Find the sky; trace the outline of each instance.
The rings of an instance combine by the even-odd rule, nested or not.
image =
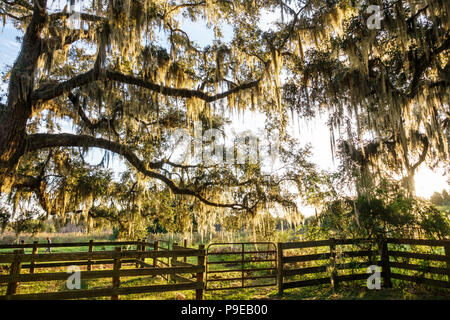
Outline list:
[[[333,162],[331,150],[329,129],[326,124],[326,116],[318,116],[316,119],[305,121],[294,118],[289,127],[289,133],[298,139],[302,146],[308,143],[312,145],[313,155],[311,159],[320,169],[329,170],[336,170],[337,164]],[[16,41],[16,37],[21,35],[9,24],[0,28],[0,70],[2,77],[0,80],[0,97],[3,96],[7,88],[3,78],[7,66],[12,66],[17,56],[20,49],[20,43]],[[417,195],[421,197],[428,198],[436,191],[440,192],[444,189],[450,190],[443,168],[433,171],[423,165],[418,170],[415,178],[416,190]],[[247,111],[242,114],[232,116],[232,128],[239,132],[250,128],[254,131],[264,126],[264,115],[256,112]],[[203,46],[208,45],[213,37],[213,31],[207,28],[205,24],[199,23],[185,22],[183,28],[189,35],[192,40]],[[110,165],[118,173],[124,170],[123,162],[116,156]],[[268,28],[271,22],[274,18],[274,14],[268,14],[263,16],[260,22],[264,28]],[[97,150],[90,153],[87,159],[94,163],[98,163],[102,153]],[[223,32],[225,36],[225,42],[231,38],[232,31],[231,27],[225,26]],[[302,207],[303,214],[307,216],[314,214],[314,208]],[[71,126],[63,126],[63,131],[67,132],[71,132]],[[7,98],[3,97],[0,101],[5,102]]]

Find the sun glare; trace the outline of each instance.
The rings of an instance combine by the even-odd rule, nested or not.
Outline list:
[[[443,170],[433,171],[428,168],[421,167],[415,176],[415,181],[416,195],[428,199],[431,197],[434,192],[441,192],[443,189],[450,190],[449,182],[448,177],[444,174]]]

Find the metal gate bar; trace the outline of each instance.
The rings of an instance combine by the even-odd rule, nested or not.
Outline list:
[[[237,243],[216,243],[210,244],[207,248],[206,277],[206,291],[219,290],[224,290],[259,287],[276,286],[277,282],[276,269],[277,271],[277,256],[276,245],[271,242],[241,242]],[[228,246],[234,249],[233,246],[239,246],[241,250],[236,250],[225,252],[214,252],[212,249],[219,246]],[[273,282],[265,284],[246,284],[246,280],[273,279]],[[232,287],[217,287],[212,285],[222,282],[233,282],[231,281],[240,282],[240,284]],[[232,273],[232,275],[218,278],[212,278],[211,274],[220,274],[224,275],[226,273]],[[246,268],[246,263],[252,264],[256,263],[259,264],[263,263],[263,267],[260,266],[251,268]],[[240,256],[240,260],[225,260],[232,255]],[[256,249],[246,251],[244,246],[255,246]],[[268,247],[264,250],[257,250],[258,245],[264,245]],[[213,269],[210,267],[224,265],[224,268],[218,269]],[[217,257],[220,261],[211,261],[210,257]],[[261,272],[264,274],[258,275],[251,275],[255,272]],[[226,265],[230,265],[235,268],[226,269]],[[235,273],[239,273],[242,275],[238,278]],[[241,267],[239,269],[234,266],[240,264]],[[248,257],[245,255],[257,255]],[[264,266],[268,264],[269,262],[271,266]]]

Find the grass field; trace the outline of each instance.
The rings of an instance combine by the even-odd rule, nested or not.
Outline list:
[[[24,235],[18,238],[24,240],[26,244],[31,244],[35,241],[43,244],[47,243],[47,237],[50,237],[52,243],[64,243],[85,242],[89,242],[90,240],[99,241],[112,241],[112,233],[101,233],[88,235],[81,233],[39,233],[34,236],[28,235]],[[83,252],[88,250],[88,247],[84,246],[72,247],[52,248],[52,252],[56,253],[63,252]],[[3,236],[0,237],[0,244],[10,244],[17,243],[17,241],[14,234],[6,232]],[[114,250],[114,246],[96,246],[93,250],[97,251]],[[0,253],[12,252],[12,249],[0,249]],[[45,248],[39,248],[39,253],[45,252]],[[31,249],[26,249],[26,253],[31,253]]]

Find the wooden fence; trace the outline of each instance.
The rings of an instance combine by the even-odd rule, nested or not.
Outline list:
[[[179,261],[177,256],[176,258],[171,259],[171,266],[186,267],[191,267],[195,265],[189,262],[188,263],[188,258],[186,255],[184,258],[183,256],[183,261]],[[171,274],[170,276],[170,280],[177,282],[188,282],[193,280],[188,279],[189,275],[184,275],[182,276],[178,274]],[[187,246],[187,240],[184,240],[183,246],[179,246],[178,243],[173,243],[172,249],[175,250],[189,250],[193,249]],[[190,277],[195,279],[200,282],[199,275],[199,274],[191,274]],[[199,263],[203,266],[205,266],[205,262],[207,254],[203,257],[201,257],[202,261]],[[202,244],[202,248],[204,249],[204,247]],[[205,288],[206,286],[206,281],[205,283]]]
[[[197,299],[203,299],[203,291],[207,288],[205,278],[205,262],[207,254],[203,245],[196,249],[188,247],[186,241],[181,245],[160,241],[152,243],[139,240],[122,242],[55,243],[50,245],[46,244],[0,245],[0,250],[15,250],[0,254],[0,265],[8,265],[9,274],[0,275],[0,285],[7,285],[6,293],[0,299],[71,299],[109,296],[113,299],[118,299],[120,295],[185,290],[195,290]],[[277,249],[274,253],[275,269],[276,284],[281,295],[284,289],[330,284],[335,289],[341,282],[365,280],[370,276],[364,271],[372,264],[380,267],[384,287],[392,287],[393,281],[406,281],[444,288],[450,288],[450,240],[389,239],[375,241],[367,239],[336,239],[282,243],[277,243]],[[79,271],[82,280],[107,278],[111,279],[112,287],[97,289],[81,289],[50,293],[17,294],[19,283],[60,280],[67,280],[69,276],[66,272],[35,273],[38,268],[53,268],[66,266],[86,266],[86,271]],[[163,277],[176,283],[127,287],[121,286],[121,278],[138,276]],[[49,247],[86,247],[88,252],[78,252],[43,254],[37,250]],[[211,252],[216,255],[245,254],[250,252],[242,250],[238,252]],[[108,270],[92,270],[92,266],[100,264],[112,267]],[[242,268],[238,270],[243,276],[238,278],[241,282],[247,270]],[[233,285],[229,289],[248,287],[248,285]],[[128,263],[135,268],[123,268]],[[423,248],[430,248],[435,251],[431,253]],[[22,273],[23,269],[29,269],[29,273]],[[231,270],[218,270],[224,274]],[[114,247],[114,250],[105,250],[106,247]],[[274,283],[259,286],[270,286]],[[247,261],[243,257],[242,264]],[[228,281],[237,280],[232,277]],[[145,260],[151,258],[151,263]],[[101,252],[95,250],[100,247]]]
[[[87,247],[88,252],[94,252],[97,247],[97,250],[106,251],[101,249],[108,247],[112,248],[116,246],[127,247],[135,247],[135,251],[138,249],[139,241],[97,241],[91,240],[88,242],[54,243],[49,244],[47,243],[39,243],[35,241],[31,244],[0,244],[0,250],[4,251],[0,253],[1,254],[10,253],[14,253],[14,251],[19,250],[24,253],[27,253],[27,249],[31,249],[31,254],[34,255],[39,253],[39,249],[56,248],[68,248]],[[70,261],[37,263],[33,261],[20,267],[23,269],[29,269],[30,273],[34,273],[35,269],[42,268],[52,268],[69,266],[73,265],[80,266],[87,266],[87,271],[91,270],[91,265],[108,264],[112,264],[114,260],[104,260]],[[134,259],[126,259],[121,262],[124,263],[131,263],[135,261]]]
[[[410,281],[427,285],[441,287],[450,288],[450,240],[430,240],[408,239],[395,239],[391,238],[386,240],[385,250],[387,250],[386,256],[393,257],[392,261],[386,258],[385,267],[385,274],[384,278],[388,286],[392,286],[391,279],[396,279],[406,281]],[[436,254],[420,253],[397,250],[391,250],[387,248],[387,244],[396,245],[418,246],[433,247],[443,247],[444,251],[444,255],[440,254]],[[447,275],[447,281],[431,279],[424,276],[425,274],[438,275]],[[413,276],[399,273],[404,270],[415,271],[420,272],[421,276]],[[431,266],[430,263],[445,262],[446,268]],[[410,260],[422,261],[422,264],[418,264],[410,263]],[[392,269],[399,270],[393,273]],[[405,260],[398,262],[399,258]]]
[[[335,289],[340,282],[363,280],[367,280],[368,273],[352,273],[357,269],[364,269],[371,265],[381,266],[381,273],[384,287],[392,287],[392,279],[407,281],[446,288],[450,288],[450,240],[384,239],[376,241],[365,239],[330,239],[328,240],[310,241],[286,243],[278,243],[278,279],[277,283],[279,295],[286,289],[327,284],[331,284]],[[388,249],[388,244],[397,245],[443,247],[445,254],[433,254],[412,252]],[[321,253],[305,254],[297,254],[289,255],[288,250],[309,249],[311,248],[322,248]],[[316,278],[303,280],[285,281],[290,277],[325,273],[327,275]],[[339,250],[339,246],[349,246],[347,245],[365,246],[369,249],[360,249],[349,251]],[[447,275],[447,281],[432,279],[424,276],[428,274]],[[427,264],[413,264],[407,261],[398,262],[398,258],[419,260]],[[422,274],[418,276],[401,274],[401,270],[418,271]],[[430,266],[430,262],[446,262],[446,268],[442,267]],[[365,258],[357,263],[346,262],[345,258]],[[337,271],[351,270],[352,274],[339,275]],[[303,264],[313,263],[320,265],[297,267]],[[393,273],[392,269],[399,270]],[[372,249],[375,245],[376,250]]]
[[[202,299],[204,286],[203,280],[205,251],[203,245],[196,249],[191,249],[163,251],[146,251],[147,243],[140,241],[131,242],[110,242],[106,245],[117,244],[122,245],[131,244],[136,246],[136,250],[126,250],[122,251],[122,247],[117,247],[112,251],[96,252],[92,250],[85,252],[39,254],[33,251],[32,254],[25,254],[23,249],[31,247],[27,245],[11,245],[7,248],[20,247],[13,253],[6,253],[0,254],[0,264],[9,264],[9,275],[0,275],[0,284],[7,284],[6,295],[0,297],[0,299],[52,299],[67,299],[88,298],[109,296],[114,300],[118,299],[120,295],[185,290],[195,290],[197,299]],[[89,268],[85,271],[80,271],[80,278],[84,280],[91,279],[111,278],[112,286],[108,288],[94,289],[81,289],[47,293],[16,294],[19,283],[60,280],[67,280],[70,275],[65,272],[31,273],[31,265],[35,268],[47,265],[51,267],[73,265],[82,265],[89,266],[95,263],[112,264],[112,270],[97,270],[93,271]],[[172,284],[125,287],[121,287],[121,277],[174,275],[172,274],[196,274],[196,280]],[[156,261],[161,258],[179,258],[193,257],[197,258],[197,264],[188,266],[158,267],[145,263],[146,257]],[[122,269],[122,264],[126,262],[136,263],[138,267],[131,269]],[[27,264],[30,268],[30,273],[26,274],[21,273],[22,267]],[[52,245],[63,247],[62,243]],[[91,241],[90,245],[97,245]]]

